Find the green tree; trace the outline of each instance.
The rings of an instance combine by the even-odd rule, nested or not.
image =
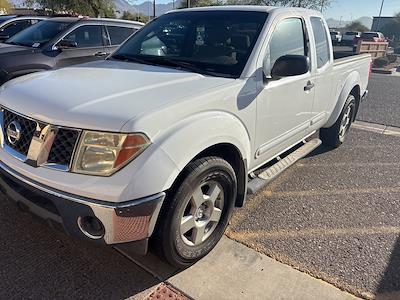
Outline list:
[[[13,6],[9,0],[0,0],[0,12],[8,13],[12,10]]]
[[[80,0],[26,0],[26,3],[30,6],[36,4],[42,8],[50,10],[53,13],[66,12],[78,14],[85,15],[92,17],[115,17],[115,14],[113,2],[110,0],[88,0],[84,1]]]
[[[324,10],[330,6],[333,0],[227,0],[227,3],[237,5],[261,5],[274,6],[295,7],[299,7],[320,10]]]
[[[346,30],[351,31],[355,31],[364,32],[369,30],[368,27],[364,26],[360,21],[353,21],[345,27]]]
[[[145,15],[142,13],[135,13],[135,14],[129,11],[124,11],[121,17],[121,19],[136,21],[137,21],[141,22],[146,23],[149,21],[149,17]]]

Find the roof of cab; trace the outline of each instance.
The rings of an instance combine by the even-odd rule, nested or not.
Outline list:
[[[97,22],[112,23],[117,24],[115,23],[134,25],[140,26],[144,26],[144,23],[134,21],[117,19],[99,18],[78,17],[54,17],[52,18],[48,19],[52,21],[65,22],[71,22],[69,23],[77,22],[85,22],[83,21],[90,22]]]

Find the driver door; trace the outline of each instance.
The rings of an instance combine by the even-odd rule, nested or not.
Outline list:
[[[304,55],[310,57],[307,28],[304,20],[298,16],[291,18],[284,18],[277,22],[271,38],[267,44],[266,56],[264,58],[264,72],[267,78],[261,84],[260,93],[257,99],[257,130],[256,143],[258,147],[256,154],[256,162],[261,163],[274,157],[300,141],[304,137],[306,130],[309,126],[314,98],[314,89],[311,68],[308,73],[302,75],[287,77],[279,79],[268,79],[271,70],[276,60],[280,57],[286,55]]]
[[[58,68],[67,66],[77,64],[98,60],[104,59],[106,55],[104,45],[104,38],[103,29],[101,25],[83,25],[76,28],[71,32],[66,35],[62,40],[66,40],[68,41],[75,42],[76,47],[65,48],[59,51],[61,52],[56,56],[56,67]]]

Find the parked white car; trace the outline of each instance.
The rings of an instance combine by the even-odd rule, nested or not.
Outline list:
[[[7,83],[0,88],[0,142],[0,191],[23,207],[74,236],[100,243],[129,246],[144,254],[150,239],[154,240],[154,247],[171,264],[182,267],[190,265],[207,254],[216,245],[223,234],[235,206],[244,206],[247,193],[255,193],[297,160],[322,144],[337,147],[344,142],[362,99],[366,95],[371,57],[363,55],[334,60],[327,24],[319,12],[301,9],[243,6],[188,9],[170,12],[151,22],[131,37],[107,60],[24,76]],[[319,130],[321,138],[310,138]]]
[[[342,36],[341,32],[337,31],[330,31],[330,34],[332,42],[335,45],[339,45],[342,41]]]

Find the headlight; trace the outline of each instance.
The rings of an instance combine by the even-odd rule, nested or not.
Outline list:
[[[128,134],[107,133],[88,131],[83,131],[74,159],[72,170],[73,172],[78,173],[104,176],[108,176],[114,173],[135,158],[141,153],[150,145],[150,141],[145,135],[140,133]]]

